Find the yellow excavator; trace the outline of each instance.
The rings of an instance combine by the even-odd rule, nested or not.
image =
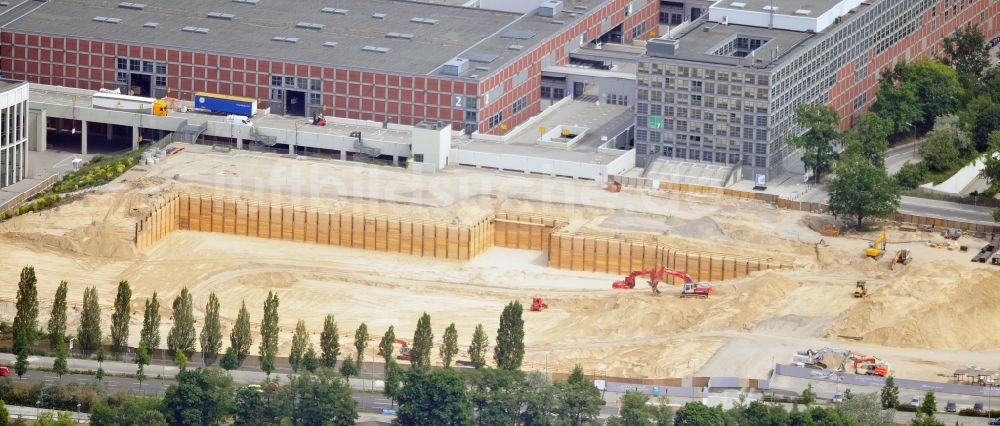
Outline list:
[[[866,255],[871,258],[878,260],[884,255],[886,248],[887,233],[884,229],[876,238],[873,242],[869,242],[868,248],[866,250]]]
[[[866,281],[862,280],[858,280],[856,286],[854,293],[854,298],[864,298],[867,294],[867,290]]]
[[[912,259],[909,249],[901,249],[897,251],[897,252],[893,260],[890,264],[890,271],[894,270],[895,265],[899,264],[904,266],[909,264]]]

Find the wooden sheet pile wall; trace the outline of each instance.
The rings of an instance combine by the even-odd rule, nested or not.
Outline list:
[[[501,212],[496,215],[495,224],[496,231],[495,245],[501,247],[547,251],[549,247],[550,235],[554,232],[566,225],[566,221],[560,218],[523,213]]]
[[[178,229],[178,195],[173,195],[165,201],[156,205],[146,217],[138,221],[135,226],[135,235],[134,240],[138,249],[145,249],[161,239],[165,235]]]

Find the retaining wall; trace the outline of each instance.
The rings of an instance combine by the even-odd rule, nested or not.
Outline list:
[[[566,220],[561,218],[523,213],[501,212],[496,214],[495,221],[495,245],[501,247],[547,251],[549,250],[551,234],[567,224]]]

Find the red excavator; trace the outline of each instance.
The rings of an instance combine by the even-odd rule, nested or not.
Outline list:
[[[855,374],[864,375],[874,375],[882,377],[886,377],[890,372],[890,365],[884,361],[872,356],[857,356],[852,357],[854,364]]]
[[[398,344],[401,346],[399,350],[399,354],[397,355],[397,359],[402,360],[409,360],[410,358],[409,350],[410,350],[409,344],[407,340],[399,338],[394,339],[394,344]],[[378,355],[383,357],[383,351],[379,348]]]
[[[532,311],[541,311],[548,308],[548,306],[540,295],[534,295],[530,309]]]
[[[712,283],[704,282],[695,283],[689,273],[660,266],[652,269],[632,272],[623,280],[614,282],[612,288],[619,289],[631,289],[635,287],[635,281],[638,277],[649,276],[648,284],[654,293],[660,293],[658,287],[661,281],[667,276],[679,278],[683,280],[684,285],[682,290],[681,297],[707,297],[712,291]]]

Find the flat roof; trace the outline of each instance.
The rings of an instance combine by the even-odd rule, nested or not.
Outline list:
[[[770,10],[764,8],[773,6],[775,14],[792,15],[799,10],[812,12],[808,16],[817,16],[829,10],[835,6],[838,1],[824,0],[722,0],[712,5],[713,8],[765,12]]]
[[[441,67],[452,58],[464,57],[473,61],[463,77],[484,78],[609,0],[581,0],[554,18],[541,17],[534,13],[522,15],[508,12],[399,0],[237,0],[216,1],[196,0],[136,0],[130,3],[111,0],[61,0],[42,3],[31,2],[34,9],[5,12],[0,7],[0,24],[5,30],[48,34],[198,51],[205,51],[339,67],[370,69],[409,74],[442,75]]]
[[[12,88],[17,87],[28,83],[24,81],[14,80],[0,79],[0,91],[5,91]]]
[[[739,66],[748,66],[758,59],[764,61],[758,65],[764,69],[771,61],[772,55],[777,52],[779,61],[805,42],[817,35],[806,32],[772,29],[741,25],[724,25],[703,19],[693,23],[685,31],[674,37],[679,43],[672,57],[654,55],[645,55],[666,59],[700,62],[711,64]],[[756,51],[754,57],[738,57],[713,54],[716,50],[737,37],[753,37],[767,40]]]

